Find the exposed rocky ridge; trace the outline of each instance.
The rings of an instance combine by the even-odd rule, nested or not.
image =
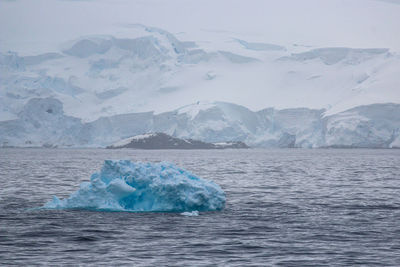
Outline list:
[[[135,136],[125,139],[119,141],[107,147],[107,148],[112,149],[126,148],[145,149],[215,149],[238,148],[250,148],[244,143],[239,141],[233,142],[209,143],[197,140],[189,139],[184,139],[173,137],[164,133],[150,133],[146,134],[140,135]]]

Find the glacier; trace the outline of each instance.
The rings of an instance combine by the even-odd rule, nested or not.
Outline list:
[[[240,141],[254,147],[297,147],[306,148],[329,147],[370,147],[399,148],[399,110],[400,96],[398,92],[400,59],[399,54],[391,48],[370,48],[305,46],[294,44],[270,42],[271,40],[246,36],[227,36],[223,33],[212,33],[224,38],[224,43],[205,42],[186,35],[140,24],[128,24],[129,35],[119,34],[82,35],[61,44],[56,48],[34,53],[0,50],[0,147],[105,147],[130,137],[151,132],[161,132],[178,138],[199,140],[210,143]]]
[[[37,53],[28,53],[22,50],[10,51],[0,49],[0,121],[16,119],[30,99],[53,97],[63,102],[65,114],[90,122],[115,115],[153,111],[157,113],[164,113],[198,101],[220,101],[239,104],[257,110],[270,106],[279,109],[305,107],[311,109],[325,109],[331,115],[362,105],[391,102],[400,103],[397,87],[399,80],[396,74],[400,64],[400,55],[390,48],[371,48],[298,46],[293,44],[274,44],[262,39],[241,38],[224,36],[229,40],[221,44],[188,38],[182,33],[171,33],[166,30],[133,23],[129,28],[129,36],[104,34],[79,36],[59,44],[58,48]]]
[[[305,52],[298,53],[294,53],[290,56],[281,58],[281,60],[307,61],[317,59],[321,60],[325,65],[332,65],[344,61],[345,64],[354,65],[360,64],[364,61],[366,61],[378,55],[383,55],[390,56],[389,49],[384,48],[366,49],[358,49],[342,47],[334,47],[330,48],[321,48],[315,49]]]
[[[149,211],[156,212],[190,212],[191,215],[198,215],[198,211],[213,211],[222,210],[225,206],[226,200],[224,191],[215,183],[198,177],[187,171],[167,162],[155,163],[150,163],[132,162],[128,160],[106,160],[100,172],[96,173],[91,176],[90,182],[83,182],[78,190],[65,199],[60,199],[54,195],[52,200],[46,203],[42,208],[49,209],[86,209],[91,210],[145,212]]]
[[[199,102],[174,110],[158,114],[152,112],[132,113],[103,117],[91,122],[85,122],[78,118],[66,115],[63,110],[62,102],[54,98],[35,98],[28,101],[16,119],[0,121],[0,147],[105,147],[131,137],[152,132],[165,133],[177,138],[198,140],[210,143],[216,143],[230,141],[243,142],[252,147],[279,148],[361,147],[366,148],[399,148],[400,132],[400,104],[389,103],[358,106],[332,115],[327,114],[325,109],[294,108],[290,109],[282,109],[268,108],[257,111],[253,111],[243,106],[224,102]]]

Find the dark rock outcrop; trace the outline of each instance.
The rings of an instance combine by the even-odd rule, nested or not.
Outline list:
[[[107,148],[112,149],[126,148],[143,149],[217,149],[234,148],[238,149],[243,148],[249,148],[245,143],[241,142],[232,142],[210,143],[205,142],[197,140],[189,139],[182,139],[170,136],[164,133],[149,133],[147,134],[139,135],[124,139],[114,144],[107,147]]]

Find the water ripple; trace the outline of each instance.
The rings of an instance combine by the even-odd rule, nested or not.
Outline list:
[[[300,150],[294,149],[271,150],[175,151],[38,149],[0,149],[0,265],[23,265],[154,266],[176,265],[183,266],[333,266],[400,266],[400,201],[398,192],[400,188],[400,150]],[[222,186],[227,195],[226,209],[220,212],[205,212],[193,218],[172,213],[95,212],[78,210],[63,211],[31,210],[50,200],[53,195],[65,197],[76,190],[79,184],[100,168],[104,159],[128,159],[136,161],[170,161],[204,178],[213,180]]]

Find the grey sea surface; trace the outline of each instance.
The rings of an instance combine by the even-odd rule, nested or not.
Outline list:
[[[93,149],[0,149],[0,265],[101,266],[327,266],[400,266],[400,150],[337,149],[225,150],[115,150]],[[67,197],[79,188],[79,183],[89,180],[91,174],[99,170],[105,159],[126,159],[149,162],[168,161],[186,169],[203,178],[212,180],[220,185],[226,193],[227,201],[225,210],[218,212],[200,212],[199,216],[184,216],[178,213],[154,213],[100,212],[80,210],[36,210],[54,196]]]

